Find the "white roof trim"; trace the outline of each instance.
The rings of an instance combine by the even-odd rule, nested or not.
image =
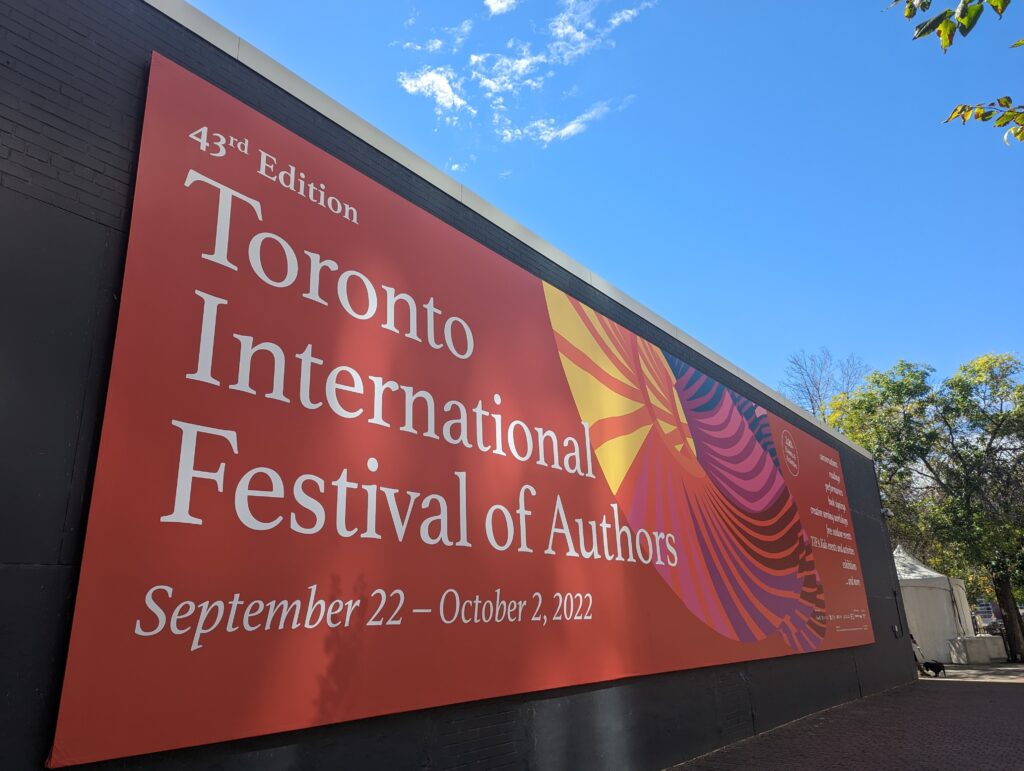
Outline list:
[[[639,316],[817,426],[822,430],[870,459],[871,454],[782,395],[722,357],[606,281],[450,177],[383,133],[315,87],[183,0],[145,0],[148,4],[234,58],[348,131],[462,203],[514,237]]]

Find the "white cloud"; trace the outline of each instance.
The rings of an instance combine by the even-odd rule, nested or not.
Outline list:
[[[644,10],[652,8],[655,4],[655,0],[647,0],[634,7],[619,10],[610,17],[608,24],[608,29],[613,30],[621,25],[632,21]]]
[[[613,44],[610,40],[611,33],[622,25],[631,22],[643,11],[654,7],[657,0],[645,0],[632,7],[621,9],[613,13],[606,25],[602,27],[595,21],[594,16],[598,0],[562,0],[562,11],[549,21],[548,31],[552,39],[548,46],[550,58],[562,64],[568,64],[606,43]]]
[[[544,117],[524,123],[513,114],[520,101],[514,98],[525,91],[539,91],[559,67],[571,65],[597,48],[614,46],[613,36],[619,28],[634,21],[642,12],[655,6],[658,0],[635,0],[607,16],[598,10],[602,0],[558,0],[558,12],[539,29],[543,39],[532,44],[514,39],[508,41],[505,52],[478,52],[469,54],[467,63],[455,66],[424,67],[412,74],[399,73],[399,83],[409,94],[422,94],[433,100],[439,124],[458,125],[460,115],[476,116],[477,112],[468,102],[463,86],[467,81],[490,106],[493,129],[503,143],[528,139],[544,146],[579,135],[593,122],[601,119],[613,109],[622,110],[629,106],[632,96],[613,104],[609,101],[596,102],[588,109],[565,123],[555,117]],[[405,43],[403,49],[435,53],[450,49],[451,53],[458,52],[473,30],[473,19],[466,19],[455,26],[443,29],[443,34],[422,44]],[[492,17],[515,10],[522,0],[483,0]],[[562,99],[576,97],[580,90],[574,84],[562,92]],[[452,171],[465,170],[466,162],[450,163]]]
[[[433,52],[439,51],[443,46],[443,42],[439,39],[432,39],[421,45],[413,42],[407,42],[402,45],[402,48],[406,50]]]
[[[451,38],[452,52],[457,52],[471,33],[473,26],[472,20],[466,19],[456,26],[448,28],[444,30]]]
[[[414,74],[399,72],[398,81],[402,88],[411,94],[421,94],[434,100],[436,113],[440,115],[447,111],[458,111],[464,109],[471,115],[475,115],[477,111],[470,106],[462,95],[462,80],[457,79],[452,68],[445,66],[431,68],[425,66]]]
[[[492,16],[503,14],[514,10],[518,3],[518,0],[484,0],[484,2],[489,11]]]
[[[496,111],[492,113],[492,124],[496,133],[502,142],[508,143],[522,138],[522,131],[512,126],[512,122],[503,111]]]
[[[543,54],[532,54],[528,44],[523,44],[515,56],[508,56],[501,54],[477,54],[470,57],[471,76],[473,80],[477,81],[489,97],[505,92],[516,93],[522,88],[539,89],[549,74],[538,72],[539,68],[547,63],[547,57]]]
[[[444,32],[449,38],[451,42],[451,52],[455,53],[459,50],[472,31],[473,25],[472,20],[468,19],[453,27],[444,28]],[[444,47],[444,42],[438,38],[432,38],[425,43],[407,42],[401,45],[403,49],[413,51],[435,53],[441,51]]]
[[[607,100],[593,104],[588,110],[565,123],[561,125],[552,117],[534,120],[522,127],[516,127],[508,117],[499,113],[494,113],[492,121],[496,132],[502,142],[508,143],[525,139],[530,139],[546,146],[553,142],[565,140],[583,133],[591,122],[601,119],[608,114],[611,108]]]
[[[588,52],[602,41],[600,35],[596,30],[596,25],[592,18],[598,0],[562,0],[563,11],[549,21],[548,28],[552,41],[549,45],[549,50],[554,60],[566,64]]]
[[[627,23],[635,19],[639,12],[636,8],[631,8],[629,9],[624,9],[617,12],[609,19],[609,27],[613,29],[624,23]]]
[[[471,164],[475,162],[477,158],[475,154],[470,153],[465,161],[453,161],[450,157],[446,162],[445,166],[448,171],[455,173],[465,172]]]
[[[588,124],[605,116],[609,111],[608,102],[599,102],[582,114],[574,118],[561,126],[557,125],[553,118],[549,118],[533,121],[524,128],[524,134],[530,138],[540,142],[546,146],[554,141],[563,140],[570,138],[584,132]]]

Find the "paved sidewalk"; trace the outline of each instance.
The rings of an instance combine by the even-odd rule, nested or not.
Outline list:
[[[929,678],[804,718],[676,767],[682,771],[725,771],[775,769],[974,769],[1019,771],[1024,768],[1024,665],[991,665],[987,666],[947,666],[947,677]]]

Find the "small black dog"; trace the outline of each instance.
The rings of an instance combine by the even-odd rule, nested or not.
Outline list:
[[[940,674],[945,676],[945,668],[943,663],[934,660],[924,661],[922,667],[934,677],[938,677]]]

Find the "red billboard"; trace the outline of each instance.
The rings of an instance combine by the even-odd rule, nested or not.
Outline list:
[[[652,673],[867,644],[873,639],[838,452],[526,271],[173,63],[153,55],[120,314],[71,640],[51,766],[68,765],[491,697]]]

